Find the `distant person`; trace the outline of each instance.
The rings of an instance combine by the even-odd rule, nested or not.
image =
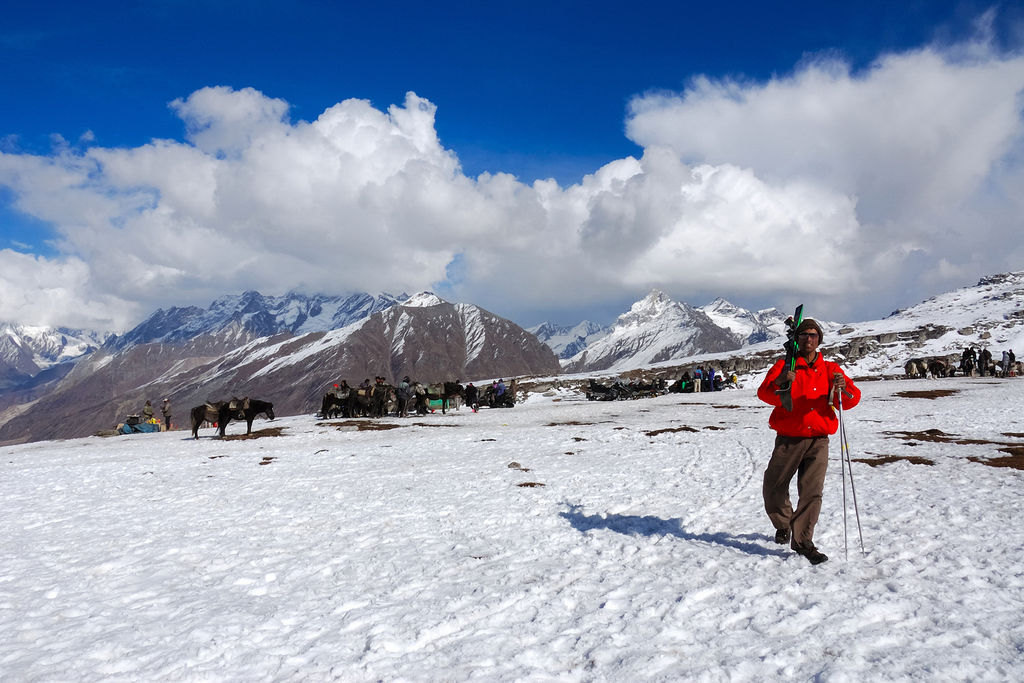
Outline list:
[[[1008,352],[1009,358],[1009,376],[1016,376],[1016,366],[1015,368],[1016,361],[1014,353],[1011,348]]]
[[[694,371],[693,382],[694,388],[694,392],[701,392],[703,387],[701,387],[703,376],[703,372],[701,368],[697,367]]]
[[[172,417],[171,404],[168,398],[164,398],[161,408],[166,432],[172,430]]]
[[[963,350],[961,361],[961,368],[965,376],[972,376],[974,368],[977,364],[977,355],[973,347],[968,347]]]
[[[396,390],[397,412],[398,417],[408,417],[408,404],[412,394],[411,382],[409,377],[405,376],[399,383]]]
[[[1001,365],[1002,367],[1002,377],[1009,377],[1010,365],[1010,357],[1008,351],[1004,350],[1002,353]]]
[[[468,383],[465,389],[465,394],[466,404],[472,409],[474,413],[478,412],[478,390],[472,383]]]
[[[842,409],[854,408],[859,402],[862,393],[836,363],[824,360],[817,350],[823,338],[822,328],[814,319],[806,318],[797,327],[797,354],[795,371],[786,367],[785,359],[778,360],[769,371],[757,392],[758,398],[774,407],[768,425],[777,432],[773,453],[764,474],[762,492],[766,511],[776,531],[774,541],[780,544],[790,543],[793,550],[815,565],[829,559],[814,546],[813,536],[820,510],[828,458],[829,436],[838,430],[838,418],[830,403],[835,395],[841,392]],[[779,389],[789,385],[793,411],[787,411],[783,406]],[[793,510],[790,498],[790,483],[796,475],[799,495],[797,509]]]
[[[142,413],[144,422],[148,422],[154,419],[154,410],[149,400],[146,400]]]
[[[992,357],[991,353],[987,348],[983,348],[978,357],[978,367],[980,376],[984,377],[991,367],[992,361]]]

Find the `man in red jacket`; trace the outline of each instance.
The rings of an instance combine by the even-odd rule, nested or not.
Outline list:
[[[758,398],[774,407],[768,424],[777,434],[771,459],[764,474],[763,493],[765,509],[776,530],[775,541],[781,544],[790,542],[793,550],[816,565],[829,559],[813,544],[813,533],[820,511],[828,457],[829,436],[838,430],[838,419],[832,404],[838,404],[838,394],[842,391],[842,408],[847,409],[857,406],[862,393],[836,363],[824,360],[817,350],[824,336],[820,326],[814,319],[804,319],[797,329],[798,352],[794,370],[789,370],[782,358],[771,368],[757,392]],[[792,411],[784,410],[778,391],[791,382]],[[793,510],[789,494],[790,482],[796,474],[799,497],[797,508]]]

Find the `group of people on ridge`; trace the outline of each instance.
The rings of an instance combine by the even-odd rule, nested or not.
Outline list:
[[[683,373],[681,380],[683,393],[697,392],[720,391],[728,386],[738,387],[738,377],[734,374],[727,378],[723,373],[716,373],[715,368],[705,368],[695,367],[692,376],[688,370]]]
[[[965,375],[971,375],[976,368],[980,376],[984,377],[985,375],[997,376],[992,354],[988,348],[983,348],[979,353],[972,347],[966,347],[961,355],[961,369]],[[999,374],[1003,377],[1016,376],[1016,358],[1012,349],[1002,351]]]
[[[161,409],[163,420],[164,429],[168,431],[172,429],[172,418],[171,405],[168,398],[164,398]],[[155,415],[153,407],[150,400],[146,400],[142,412],[142,418],[144,422],[155,422]]]

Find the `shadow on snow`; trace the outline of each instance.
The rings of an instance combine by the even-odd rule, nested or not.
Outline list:
[[[597,529],[604,529],[629,536],[639,536],[660,537],[671,536],[684,540],[708,543],[729,547],[748,554],[762,556],[785,555],[789,552],[774,544],[773,536],[754,534],[735,535],[723,532],[711,533],[692,533],[685,530],[681,518],[665,519],[649,515],[644,516],[612,514],[584,514],[580,505],[568,505],[568,510],[558,513],[564,518],[577,530],[583,533]],[[770,547],[763,546],[758,541],[770,543]]]

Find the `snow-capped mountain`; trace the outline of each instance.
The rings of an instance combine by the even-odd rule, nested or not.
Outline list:
[[[120,351],[108,344],[79,363],[58,386],[31,405],[18,407],[0,426],[0,443],[87,435],[112,426],[140,410],[145,400],[170,398],[178,424],[186,425],[188,409],[204,402],[242,395],[272,401],[278,414],[314,413],[328,387],[344,378],[354,385],[366,378],[383,376],[393,383],[405,375],[424,382],[481,380],[501,376],[558,374],[560,364],[552,351],[526,330],[475,305],[449,303],[426,291],[409,298],[407,304],[393,305],[339,329],[294,335],[287,331],[253,339],[222,353],[210,354],[201,337],[178,344],[159,342],[134,344]]]
[[[110,427],[129,413],[138,411],[145,399],[172,398],[179,423],[184,424],[187,408],[207,400],[242,394],[273,401],[280,414],[312,412],[326,387],[342,378],[355,382],[381,374],[392,381],[406,374],[424,381],[558,374],[558,362],[551,349],[526,330],[470,304],[451,304],[430,293],[421,293],[339,329],[294,334],[287,329],[218,351],[200,336],[175,344],[161,341],[131,345],[119,350],[109,343],[75,363],[63,363],[49,368],[74,368],[66,375],[56,375],[40,390],[0,393],[0,443],[77,436]],[[942,294],[881,320],[846,324],[828,322],[815,314],[825,331],[821,352],[839,361],[856,377],[902,376],[903,365],[912,357],[957,360],[965,347],[988,348],[998,361],[1003,350],[1024,350],[1024,275],[1023,271],[984,277],[977,285]],[[619,318],[611,332],[562,365],[570,372],[626,373],[644,369],[668,377],[698,363],[755,380],[781,353],[781,333],[767,341],[744,346],[745,341],[778,329],[782,315],[772,310],[749,313],[718,300],[699,310],[654,291]],[[220,330],[242,329],[244,315],[262,319],[257,297],[251,296],[245,306],[220,306],[238,314],[239,327],[221,326]],[[299,331],[315,314],[299,323],[300,308],[290,319]],[[164,334],[171,334],[176,326],[166,325]],[[10,403],[16,393],[21,403]]]
[[[703,311],[687,304],[674,301],[658,290],[654,290],[643,299],[633,304],[630,311],[620,316],[609,333],[591,344],[576,356],[562,362],[566,372],[619,371],[702,353],[736,350],[741,346],[738,336],[728,329],[718,325]]]
[[[607,335],[613,328],[588,321],[584,321],[574,326],[560,326],[545,322],[527,329],[553,350],[560,359],[568,359],[578,354],[595,341]]]
[[[56,365],[77,359],[101,346],[109,336],[94,331],[19,325],[5,323],[0,325],[0,389],[23,387],[41,372]]]
[[[765,309],[754,312],[741,308],[721,298],[717,298],[712,302],[698,309],[706,314],[714,324],[733,333],[743,346],[755,344],[779,337],[785,334],[785,316],[775,308]]]
[[[365,293],[356,293],[346,297],[290,293],[281,297],[265,296],[254,290],[242,294],[222,297],[212,302],[208,308],[190,307],[160,309],[139,325],[123,335],[110,340],[107,345],[114,350],[122,350],[134,345],[157,342],[179,343],[205,336],[211,336],[233,347],[258,338],[285,332],[295,335],[338,329],[407,299],[406,295],[382,294],[376,297]]]
[[[998,363],[1003,350],[1024,350],[1024,270],[982,278],[977,285],[938,295],[912,307],[896,312],[881,320],[853,323],[830,322],[815,314],[825,333],[821,348],[823,354],[839,362],[856,378],[904,376],[904,366],[910,358],[940,359],[956,366],[965,347],[988,348]],[[674,378],[697,365],[712,366],[726,373],[755,378],[782,355],[783,336],[781,330],[778,335],[763,342],[720,351],[708,350],[680,353],[658,361],[648,361],[651,349],[644,349],[634,357],[623,356],[607,368],[613,372],[644,369],[655,375]],[[632,336],[639,338],[673,338],[657,324],[640,324]],[[782,315],[770,310],[757,313],[765,322]],[[617,332],[629,341],[628,326],[617,326]],[[588,367],[574,372],[589,372],[604,368]],[[719,319],[722,327],[736,328]],[[570,362],[580,362],[583,354]],[[663,304],[670,312],[673,307]],[[723,307],[716,306],[720,314]]]

